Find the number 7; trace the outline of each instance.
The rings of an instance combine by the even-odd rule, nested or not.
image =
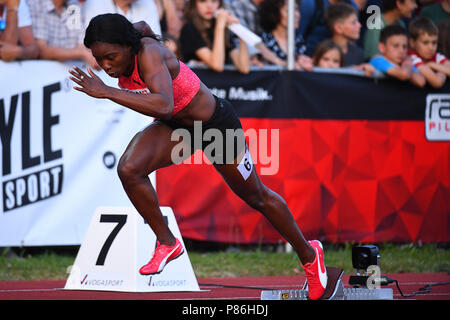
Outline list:
[[[101,249],[98,257],[95,265],[104,265],[105,260],[108,252],[115,238],[121,229],[125,224],[127,219],[127,215],[114,215],[102,214],[100,218],[100,223],[117,223],[116,227],[113,229],[103,245]]]

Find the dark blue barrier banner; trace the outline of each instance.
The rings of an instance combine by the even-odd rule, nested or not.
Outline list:
[[[418,88],[407,82],[402,82],[395,79],[374,79],[351,75],[313,72],[281,71],[259,71],[244,75],[231,71],[218,74],[208,70],[197,69],[196,72],[205,84],[221,97],[229,99],[233,104],[240,117],[261,118],[334,119],[402,120],[423,120],[427,94],[450,93],[450,80],[442,89],[434,89],[430,87]]]

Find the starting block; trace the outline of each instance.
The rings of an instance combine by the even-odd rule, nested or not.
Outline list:
[[[393,300],[393,290],[390,288],[377,289],[359,288],[344,288],[342,277],[344,272],[342,268],[326,267],[328,277],[327,286],[320,300]],[[265,290],[261,292],[261,300],[308,300],[308,287],[306,280],[301,290]]]
[[[73,266],[69,270],[70,274],[63,289],[72,290],[87,290],[139,292],[201,291],[199,287],[190,261],[186,249],[183,254],[165,267],[163,272],[148,276],[141,275],[138,271],[141,266],[149,261],[152,249],[156,247],[156,236],[134,207],[99,207],[95,211],[83,242],[78,253]],[[170,207],[161,207],[162,214],[174,236],[178,238],[185,248],[173,211]]]

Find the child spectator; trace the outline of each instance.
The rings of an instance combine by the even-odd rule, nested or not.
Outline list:
[[[322,41],[330,38],[331,34],[326,25],[324,17],[326,9],[331,5],[336,4],[341,2],[345,2],[353,6],[357,10],[359,10],[355,1],[351,0],[301,0],[300,5],[300,9],[301,19],[299,27],[299,32],[305,40],[306,46],[306,50],[305,54],[311,56],[316,46]]]
[[[421,16],[419,16],[411,21],[409,25],[409,32],[410,36],[409,43],[411,50],[407,53],[411,58],[413,64],[425,78],[428,83],[435,88],[441,88],[445,83],[447,76],[450,76],[450,61],[443,55],[437,52],[438,42],[438,29],[431,19]]]
[[[326,68],[339,68],[343,67],[344,54],[340,46],[336,44],[333,40],[329,39],[321,42],[316,46],[313,56],[313,65],[317,67]]]
[[[406,30],[402,27],[398,25],[393,25],[385,27],[381,32],[379,43],[379,51],[381,55],[377,55],[370,60],[370,63],[378,70],[390,76],[403,81],[409,81],[415,85],[421,87],[425,85],[425,79],[412,64],[411,60],[407,55],[407,47],[408,39]]]
[[[360,38],[361,25],[359,22],[356,9],[351,5],[344,3],[337,3],[339,4],[329,6],[324,17],[327,25],[332,34],[332,40],[341,47],[344,54],[344,59],[343,66],[357,65],[364,62],[363,50],[354,43]]]
[[[382,7],[383,13],[380,18],[381,25],[374,28],[368,28],[364,36],[364,43],[363,47],[364,51],[364,58],[369,59],[379,52],[378,50],[379,46],[380,33],[383,28],[390,25],[398,24],[406,29],[406,24],[401,20],[404,18],[411,18],[413,12],[417,7],[416,0],[382,0]]]
[[[371,76],[374,71],[374,67],[364,61],[363,50],[354,43],[359,39],[360,35],[361,25],[358,19],[358,13],[354,8],[354,7],[346,3],[337,3],[339,4],[329,6],[326,12],[325,19],[328,26],[332,34],[332,40],[342,49],[343,55],[343,66],[345,67],[349,66],[364,71],[366,76]]]
[[[190,0],[186,9],[185,23],[181,31],[179,40],[182,59],[185,63],[192,60],[201,62],[207,65],[213,70],[219,72],[223,71],[225,64],[234,64],[238,71],[242,73],[248,73],[250,70],[250,60],[246,43],[239,39],[239,48],[237,48],[231,38],[231,33],[226,29],[229,24],[240,22],[237,18],[231,15],[229,11],[222,8],[222,0]]]
[[[25,1],[13,0],[0,0],[0,60],[7,61],[30,59],[34,59],[38,57],[39,51],[35,40],[33,34],[31,23],[31,19],[28,7]]]

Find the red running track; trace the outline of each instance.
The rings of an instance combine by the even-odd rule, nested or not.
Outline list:
[[[305,276],[281,276],[279,277],[250,277],[228,278],[209,278],[197,279],[202,292],[177,292],[139,293],[121,292],[62,290],[66,281],[8,281],[0,282],[0,300],[181,300],[200,300],[260,300],[261,290],[301,289],[305,280]],[[399,274],[387,274],[389,278],[397,280],[404,295],[412,293],[427,285],[440,282],[450,282],[450,275],[446,273],[422,273],[418,274],[406,273]],[[450,300],[450,285],[433,286],[430,292],[425,294],[419,294],[413,297],[407,298],[402,297],[394,284],[387,286],[394,289],[394,299],[402,300],[406,299],[423,300]],[[344,286],[348,287],[348,275],[343,275]]]

